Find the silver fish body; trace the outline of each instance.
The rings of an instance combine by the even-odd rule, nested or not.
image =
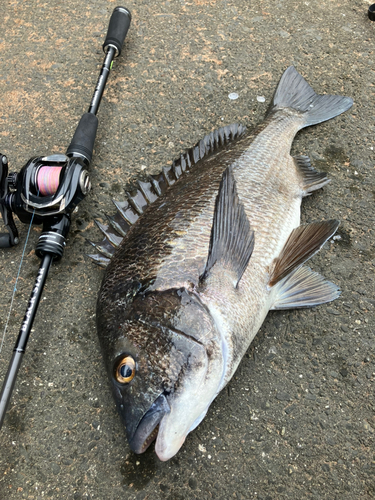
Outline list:
[[[270,310],[312,306],[333,300],[340,294],[337,287],[303,265],[337,230],[338,221],[328,221],[300,226],[300,210],[302,198],[329,182],[325,174],[314,170],[307,157],[291,158],[290,151],[294,135],[302,128],[334,117],[350,108],[353,100],[339,96],[318,96],[294,68],[290,66],[282,76],[266,120],[251,134],[240,126],[228,127],[210,134],[159,178],[140,185],[141,195],[130,197],[126,205],[121,206],[117,219],[102,229],[106,236],[104,243],[96,247],[110,257],[98,298],[97,315],[98,333],[117,406],[126,426],[130,446],[137,453],[143,452],[156,437],[155,450],[161,460],[167,460],[177,453],[189,432],[201,422],[214,398],[232,377],[240,361]],[[115,251],[111,249],[117,242],[114,227],[125,236]]]

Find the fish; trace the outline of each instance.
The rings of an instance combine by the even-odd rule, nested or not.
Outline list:
[[[105,364],[117,408],[124,423],[130,448],[137,454],[143,453],[155,440],[155,452],[161,461],[169,460],[180,450],[188,434],[194,430],[204,418],[212,402],[230,380],[269,311],[311,307],[332,301],[340,295],[340,288],[304,264],[336,233],[339,221],[333,219],[300,225],[301,199],[329,183],[326,173],[315,170],[307,156],[291,157],[290,152],[294,137],[300,129],[328,120],[348,110],[353,104],[352,98],[332,95],[318,95],[294,67],[290,66],[282,75],[264,121],[251,131],[239,123],[223,127],[210,133],[158,174],[138,182],[138,189],[128,195],[127,200],[115,203],[118,210],[115,216],[108,216],[108,224],[97,223],[104,236],[102,243],[91,243],[99,253],[90,255],[105,270],[97,302],[97,330]]]

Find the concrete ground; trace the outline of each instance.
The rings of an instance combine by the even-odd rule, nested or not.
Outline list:
[[[374,214],[374,141],[375,25],[367,17],[368,2],[361,0],[257,0],[128,0],[133,19],[121,57],[116,61],[98,114],[99,128],[91,172],[93,189],[75,214],[63,260],[51,269],[9,410],[0,434],[0,499],[232,499],[315,499],[346,500],[375,498],[375,453]],[[340,218],[339,236],[310,261],[312,268],[340,285],[343,295],[333,303],[310,310],[270,313],[229,386],[214,401],[205,420],[191,433],[178,455],[167,463],[159,462],[152,449],[137,457],[130,450],[108,386],[95,329],[95,301],[103,273],[85,255],[91,251],[86,239],[100,239],[92,220],[114,212],[111,198],[119,199],[142,172],[157,172],[207,133],[225,124],[240,122],[250,127],[262,120],[281,73],[292,63],[318,93],[335,93],[354,97],[354,108],[334,120],[300,132],[294,143],[293,154],[309,154],[316,168],[329,172],[332,183],[303,202],[303,221]],[[10,1],[2,2],[0,14],[0,151],[9,157],[12,171],[18,171],[31,156],[65,151],[80,117],[90,103],[103,57],[101,47],[115,2],[102,0]],[[0,380],[3,380],[39,265],[34,252],[40,229],[34,226],[30,234],[0,362]],[[0,251],[1,277],[0,325],[2,337],[28,228],[17,221],[21,237],[20,246]],[[239,94],[235,101],[228,98],[230,92]]]

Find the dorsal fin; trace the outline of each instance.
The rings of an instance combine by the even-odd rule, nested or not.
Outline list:
[[[174,184],[183,174],[202,159],[215,152],[230,142],[242,136],[246,131],[246,127],[240,124],[233,124],[218,129],[207,135],[194,146],[185,152],[168,167],[163,167],[161,172],[156,175],[150,175],[147,182],[138,181],[138,188],[130,192],[126,192],[127,200],[122,202],[113,201],[118,211],[113,217],[107,217],[109,225],[104,225],[97,222],[98,227],[104,233],[104,239],[99,243],[91,243],[101,255],[89,255],[95,262],[104,267],[108,264],[110,258],[132,224],[136,222],[147,206],[164,194],[170,186]]]
[[[240,124],[233,124],[228,126],[222,127],[212,132],[199,141],[196,145],[189,149],[173,162],[171,166],[163,168],[161,173],[157,175],[152,175],[153,183],[155,191],[158,191],[159,196],[163,194],[170,185],[174,184],[183,173],[208,155],[215,152],[227,144],[243,135],[246,131],[246,127]],[[155,183],[157,187],[155,190]]]

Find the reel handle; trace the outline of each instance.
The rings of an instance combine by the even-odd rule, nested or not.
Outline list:
[[[6,156],[0,154],[0,213],[2,216],[4,224],[8,231],[8,233],[0,233],[0,248],[8,248],[18,244],[19,241],[17,229],[13,219],[12,212],[4,203],[8,193],[8,161]]]
[[[114,10],[110,19],[109,25],[106,38],[103,47],[104,52],[107,53],[109,47],[112,46],[116,49],[115,57],[119,56],[127,33],[130,26],[131,20],[131,14],[129,10],[124,7],[117,6]]]

